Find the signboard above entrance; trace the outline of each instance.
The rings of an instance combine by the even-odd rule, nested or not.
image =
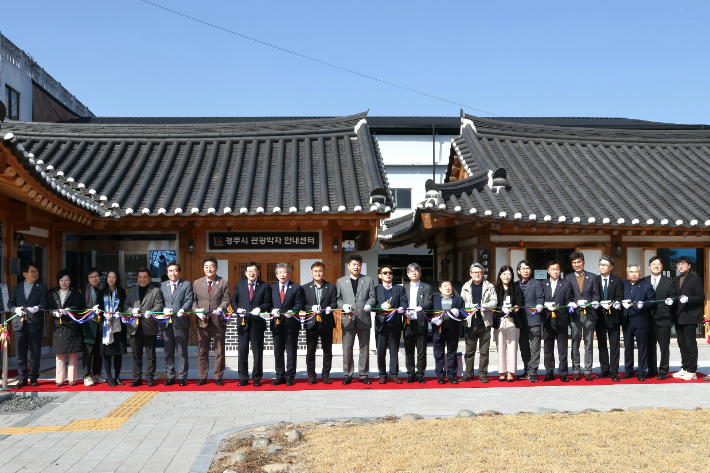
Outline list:
[[[207,252],[214,252],[321,252],[321,231],[295,231],[291,232],[277,231],[215,232],[207,231]]]

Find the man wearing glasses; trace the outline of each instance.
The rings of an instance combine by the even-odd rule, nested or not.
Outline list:
[[[407,272],[410,282],[406,289],[408,290],[407,299],[409,303],[409,309],[405,313],[403,321],[403,332],[405,352],[405,359],[407,374],[407,383],[413,383],[415,380],[420,383],[425,383],[424,378],[426,368],[428,324],[423,311],[431,310],[433,302],[433,296],[431,286],[421,281],[421,267],[415,263],[408,265]],[[416,364],[415,361],[415,348],[416,350]]]
[[[478,311],[464,322],[465,341],[465,375],[459,380],[463,382],[472,381],[474,377],[474,366],[476,350],[479,347],[479,382],[488,383],[487,374],[489,359],[489,352],[491,337],[492,316],[485,308],[494,308],[497,304],[497,298],[495,286],[484,278],[484,267],[478,263],[473,263],[470,268],[471,279],[462,288],[461,295],[467,308],[480,307]]]
[[[682,369],[671,376],[684,380],[692,380],[696,379],[698,352],[696,336],[698,325],[703,323],[705,297],[702,280],[696,275],[690,272],[691,264],[690,257],[682,256],[676,260],[676,267],[680,275],[674,279],[674,287],[679,297],[677,304],[676,329],[678,344],[681,353]]]
[[[398,377],[399,366],[398,361],[399,345],[402,328],[402,315],[408,304],[406,292],[403,286],[393,284],[393,270],[391,266],[386,265],[380,268],[379,276],[382,283],[376,287],[376,304],[384,312],[377,312],[375,316],[375,326],[377,357],[379,376],[379,384],[386,384],[388,380],[386,360],[386,354],[388,347],[390,352],[389,381],[399,384],[403,383]],[[392,310],[396,311],[392,313],[386,312]]]

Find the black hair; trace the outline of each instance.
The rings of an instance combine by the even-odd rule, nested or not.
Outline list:
[[[59,282],[63,277],[68,276],[70,280],[70,286],[72,282],[73,284],[73,279],[72,275],[68,270],[64,269],[57,274],[57,282]]]
[[[247,262],[245,269],[253,266],[257,268],[257,271],[259,271],[259,265],[255,262],[249,262],[248,264]]]
[[[207,256],[209,257],[204,258],[202,263],[203,267],[205,263],[210,262],[214,263],[216,267],[217,265],[218,267],[218,262],[216,258],[212,256]]]
[[[183,271],[181,269],[181,268],[180,264],[174,261],[171,261],[166,267],[166,269],[168,269],[172,266],[177,266],[179,272]],[[203,264],[204,266],[204,263]]]
[[[348,260],[348,264],[352,261],[356,261],[360,263],[362,266],[363,262],[363,258],[359,255],[357,254],[353,254],[349,256]]]
[[[658,256],[656,255],[650,258],[648,263],[649,265],[653,263],[655,260],[659,260],[663,265],[663,262],[661,258]]]
[[[89,267],[87,271],[86,272],[86,278],[88,283],[88,280],[89,276],[95,272],[99,274],[99,277],[101,277],[101,273],[98,268],[94,267]]]
[[[141,267],[137,270],[136,275],[137,275],[140,273],[147,273],[150,279],[150,271],[148,268],[144,267]]]
[[[389,267],[390,271],[393,271],[393,267],[389,265],[385,264],[379,268],[379,273],[382,273],[382,270]]]
[[[570,262],[574,261],[576,259],[581,259],[584,263],[584,254],[581,252],[573,252],[570,256]]]
[[[29,272],[30,268],[30,267],[34,267],[35,269],[40,270],[35,262],[27,262],[22,265],[21,270],[22,273],[25,273]]]
[[[692,263],[691,259],[687,256],[681,256],[676,259],[676,264],[680,262],[686,262],[688,265],[692,265]]]
[[[551,259],[547,264],[546,268],[549,270],[550,267],[554,265],[558,265],[560,268],[561,270],[562,266],[561,263],[557,260],[555,259]]]

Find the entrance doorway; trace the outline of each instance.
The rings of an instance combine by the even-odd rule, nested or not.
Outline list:
[[[570,260],[570,256],[575,250],[575,248],[527,248],[526,253],[526,258],[532,262],[535,279],[547,279],[547,271],[546,271],[548,262],[552,260],[557,260],[561,263],[563,275],[571,273],[573,271]]]

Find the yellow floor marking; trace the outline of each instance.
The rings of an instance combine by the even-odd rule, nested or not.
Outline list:
[[[158,392],[138,392],[125,401],[104,417],[99,419],[80,419],[74,420],[65,426],[18,427],[0,428],[0,435],[7,435],[37,433],[81,431],[112,430],[117,430],[127,421],[158,394]]]

